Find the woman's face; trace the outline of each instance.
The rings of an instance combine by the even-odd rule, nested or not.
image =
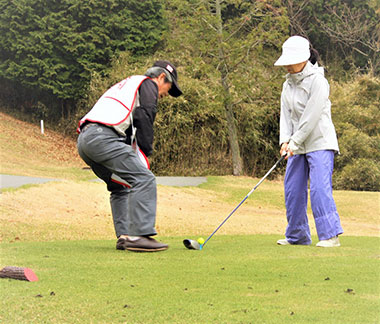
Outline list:
[[[301,72],[304,68],[307,62],[306,60],[305,62],[303,62],[296,64],[288,65],[284,67],[286,68],[288,73],[293,74]]]

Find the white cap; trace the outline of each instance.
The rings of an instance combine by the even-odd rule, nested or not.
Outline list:
[[[282,54],[278,60],[273,64],[276,66],[284,66],[289,65],[296,64],[307,61],[310,57],[311,53],[310,52],[310,45],[307,39],[300,36],[292,36],[285,41],[282,46]]]

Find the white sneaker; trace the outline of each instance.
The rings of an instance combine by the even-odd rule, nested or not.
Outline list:
[[[318,247],[339,247],[340,245],[340,244],[339,240],[338,235],[327,240],[323,240],[319,241],[316,245]]]
[[[288,245],[292,244],[288,242],[287,239],[281,239],[277,241],[277,244],[280,245]]]

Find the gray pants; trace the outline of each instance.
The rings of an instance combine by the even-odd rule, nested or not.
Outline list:
[[[81,132],[78,138],[77,147],[80,156],[99,178],[106,182],[108,190],[111,192],[110,199],[112,213],[116,236],[125,235],[140,236],[147,235],[151,236],[157,234],[155,229],[156,207],[156,182],[154,174],[144,166],[131,146],[125,143],[125,138],[118,136],[116,132],[108,127],[100,125],[92,125]],[[116,182],[111,179],[115,175],[128,183],[132,186],[129,188]]]

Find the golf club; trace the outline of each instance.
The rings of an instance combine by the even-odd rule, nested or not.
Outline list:
[[[244,198],[232,211],[223,221],[214,231],[204,242],[205,243],[201,244],[197,241],[189,239],[184,239],[183,243],[187,249],[202,250],[202,249],[205,245],[211,238],[224,224],[233,214],[246,200],[257,188],[267,177],[285,158],[286,154],[281,156],[281,157],[272,167],[261,179],[255,186]]]

